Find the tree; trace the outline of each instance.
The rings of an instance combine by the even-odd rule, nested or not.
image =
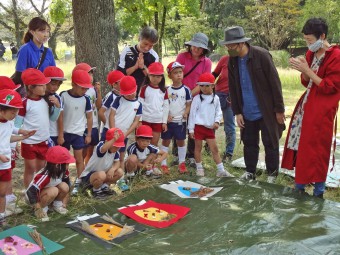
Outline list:
[[[301,13],[300,9],[299,0],[255,0],[253,6],[246,6],[246,11],[248,18],[248,23],[252,31],[253,35],[263,47],[273,50],[286,49],[291,41],[296,35],[296,29],[299,17]]]
[[[84,62],[97,67],[97,69],[94,75],[94,79],[100,81],[105,81],[107,73],[112,70],[117,61],[118,51],[118,43],[115,37],[115,20],[114,5],[112,0],[91,1],[83,0],[73,0],[72,4],[74,24],[75,46],[76,54],[75,53],[77,63]]]

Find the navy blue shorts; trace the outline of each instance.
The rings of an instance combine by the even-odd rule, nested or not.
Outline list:
[[[104,127],[102,131],[100,141],[105,141],[106,139],[106,134],[108,130],[108,128]]]
[[[49,138],[53,141],[54,145],[53,146],[59,145],[58,144],[57,139],[58,141],[58,136],[52,136]]]
[[[96,146],[99,142],[99,133],[98,128],[92,128],[91,137],[91,141],[89,145],[84,145],[86,146],[93,145],[91,146]],[[84,140],[87,134],[87,129],[85,129],[84,134]]]
[[[67,133],[64,133],[64,139],[65,141],[63,145],[61,145],[69,150],[70,150],[71,145],[73,149],[76,150],[84,149],[85,145],[84,137],[79,135]]]
[[[162,132],[161,134],[161,138],[164,140],[170,140],[173,138],[175,138],[177,140],[185,140],[186,138],[186,131],[187,133],[186,127],[186,123],[184,122],[177,123],[173,122],[171,122],[167,124],[168,129],[166,132]]]

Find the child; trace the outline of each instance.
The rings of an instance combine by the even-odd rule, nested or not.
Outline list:
[[[16,128],[14,126],[13,120],[16,116],[19,110],[19,108],[23,108],[23,105],[21,97],[16,91],[8,89],[4,89],[0,91],[0,141],[1,139],[0,148],[0,227],[5,223],[5,218],[7,215],[5,214],[6,198],[6,193],[8,190],[8,188],[11,184],[12,175],[11,156],[11,148],[10,143],[22,140],[27,138],[36,132],[30,132]],[[23,134],[23,136],[12,136],[12,133],[19,134]]]
[[[83,149],[86,144],[90,144],[92,131],[93,118],[90,98],[84,94],[88,89],[92,87],[90,75],[86,71],[80,70],[72,71],[72,90],[64,91],[60,94],[62,101],[64,110],[63,114],[64,132],[64,137],[65,141],[63,146],[68,149],[72,146],[76,161],[77,175],[78,178],[80,176],[84,169]],[[78,193],[78,188],[81,180],[77,178],[75,182],[72,194],[75,195]],[[84,141],[83,135],[87,124],[87,134]]]
[[[92,192],[93,197],[98,198],[102,198],[110,195],[114,195],[116,193],[109,188],[112,183],[116,183],[123,175],[123,171],[120,167],[120,157],[118,149],[125,146],[124,139],[124,134],[120,129],[116,128],[112,128],[107,131],[106,136],[106,142],[102,141],[95,147],[95,151],[88,163],[84,171],[80,177],[82,178],[82,184],[89,183],[92,187],[93,185]]]
[[[142,113],[142,104],[138,101],[136,97],[136,93],[137,87],[135,79],[131,76],[126,76],[121,79],[120,86],[120,92],[121,96],[118,96],[112,104],[109,118],[110,128],[114,128],[115,127],[121,129],[126,137],[134,131],[139,123]],[[125,146],[119,150],[120,154],[120,160],[122,168],[124,169],[124,160],[127,141],[127,137],[125,140]]]
[[[200,87],[200,91],[199,95],[195,96],[191,105],[188,127],[190,137],[195,139],[195,148],[196,174],[198,176],[204,176],[204,170],[202,164],[202,158],[201,154],[202,146],[202,141],[205,140],[210,148],[214,160],[217,166],[217,177],[234,177],[229,172],[225,170],[221,159],[219,155],[218,148],[216,143],[214,130],[217,130],[222,117],[222,113],[218,96],[214,92],[214,84],[215,78],[210,72],[201,74],[197,83]]]
[[[136,171],[145,171],[146,175],[150,177],[158,177],[163,173],[154,165],[160,163],[166,158],[168,154],[150,143],[153,136],[153,132],[150,126],[142,125],[137,128],[136,133],[136,142],[132,143],[127,150],[128,157],[125,163],[125,169],[127,173],[127,177],[131,177],[134,176]]]
[[[180,173],[186,173],[187,171],[185,163],[186,148],[185,143],[187,127],[186,129],[186,123],[189,112],[192,99],[191,92],[189,88],[182,84],[183,76],[183,70],[184,66],[177,62],[171,62],[167,68],[168,76],[173,82],[172,86],[167,88],[167,92],[169,96],[169,103],[170,101],[168,118],[167,131],[161,134],[162,141],[162,145],[161,149],[166,152],[170,149],[168,148],[172,138],[175,138],[178,146],[179,164],[178,169]],[[164,173],[167,168],[167,164],[166,159],[162,163],[162,169]]]
[[[61,99],[57,92],[59,90],[60,86],[66,79],[63,72],[60,68],[53,66],[49,66],[43,72],[46,77],[52,80],[46,85],[46,89],[45,96],[52,104],[56,104],[56,106],[60,108],[60,114],[56,122],[50,121],[50,137],[53,142],[53,145],[61,145],[64,143],[63,124],[63,109]]]
[[[40,70],[32,68],[28,68],[22,74],[22,79],[27,92],[27,98],[23,99],[24,108],[20,109],[15,121],[15,125],[19,128],[22,124],[23,129],[38,131],[32,136],[22,141],[21,146],[21,154],[24,159],[24,163],[25,167],[24,172],[24,186],[27,188],[31,181],[35,172],[43,168],[46,162],[45,157],[48,147],[48,141],[50,136],[49,129],[49,120],[56,121],[60,112],[60,104],[59,107],[54,103],[49,105],[49,103],[44,99],[46,86],[50,81],[50,78],[46,78]]]
[[[98,117],[98,109],[100,109],[102,104],[102,98],[101,94],[100,83],[99,82],[95,82],[94,87],[89,88],[86,92],[86,95],[90,98],[91,102],[93,118],[91,119],[93,120],[91,136],[91,142],[84,147],[83,150],[83,154],[85,165],[86,165],[93,153],[94,147],[98,144],[99,140],[99,133],[98,126],[99,128]],[[75,66],[74,71],[79,70],[84,70],[90,75],[91,79],[91,84],[93,84],[93,74],[96,67],[92,67],[86,63],[80,63]],[[84,136],[88,135],[87,134],[87,129],[84,129]]]
[[[53,210],[63,215],[67,214],[68,210],[66,208],[66,198],[68,194],[70,184],[69,177],[68,164],[75,162],[75,158],[71,155],[67,149],[58,145],[53,147],[49,148],[46,154],[47,165],[37,173],[32,181],[26,191],[26,196],[30,204],[34,206],[35,211],[34,213],[37,218],[42,221],[49,221],[49,218],[47,214],[49,204],[53,202],[52,206]]]
[[[105,136],[107,131],[109,127],[109,117],[111,109],[112,103],[114,102],[115,98],[119,96],[120,94],[120,82],[124,75],[122,72],[116,70],[112,70],[107,76],[107,80],[108,84],[112,86],[112,91],[108,92],[104,98],[103,101],[102,106],[99,110],[98,114],[100,119],[103,123],[103,127],[101,135],[101,141],[105,141]]]
[[[149,73],[145,81],[146,85],[141,88],[139,99],[143,106],[142,124],[147,125],[151,127],[153,131],[153,137],[150,143],[158,147],[158,142],[162,131],[167,131],[167,125],[166,125],[168,117],[169,105],[168,94],[165,85],[164,69],[162,64],[158,62],[149,65]]]

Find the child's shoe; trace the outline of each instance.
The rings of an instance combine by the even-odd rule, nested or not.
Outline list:
[[[108,187],[110,186],[106,186],[102,188],[101,187],[101,192],[106,195],[110,196],[118,194],[113,190]]]
[[[216,176],[219,177],[233,177],[235,176],[231,174],[227,171],[225,170],[223,171],[217,171],[217,172]]]
[[[106,194],[101,190],[96,191],[92,189],[91,194],[92,192],[92,197],[96,199],[102,199],[108,196],[107,194]]]
[[[195,168],[196,166],[196,162],[194,158],[188,158],[189,167]]]
[[[155,167],[152,169],[152,174],[155,175],[161,176],[163,174],[161,170],[159,168]]]
[[[43,221],[41,222],[45,222],[49,221],[49,216],[48,218],[47,212],[45,212],[43,208],[38,208],[40,209],[36,209],[34,212],[34,213],[38,220]]]
[[[122,192],[130,190],[129,189],[129,187],[126,182],[125,179],[121,179],[117,181],[117,185]]]
[[[165,174],[170,174],[169,167],[167,165],[163,165],[162,164],[161,169],[164,175]]]
[[[23,209],[19,207],[16,203],[16,202],[12,203],[7,203],[6,206],[5,213],[5,217],[7,217],[14,214],[19,214],[23,212]]]
[[[198,169],[196,169],[196,176],[203,177],[204,177],[205,173],[204,174],[204,169],[202,168]]]
[[[188,172],[188,170],[187,170],[185,162],[183,162],[179,164],[178,169],[181,174],[189,173]]]
[[[57,206],[53,205],[53,210],[58,213],[64,215],[66,215],[68,212],[68,210],[62,206]]]

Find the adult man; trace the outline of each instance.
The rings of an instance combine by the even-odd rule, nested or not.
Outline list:
[[[237,26],[225,29],[225,40],[220,42],[222,45],[226,45],[230,57],[228,69],[229,79],[229,86],[233,112],[235,113],[237,125],[241,128],[241,139],[244,144],[244,155],[246,167],[246,171],[240,178],[251,180],[255,178],[256,166],[258,161],[259,151],[259,131],[261,131],[262,142],[265,148],[265,160],[268,173],[268,177],[267,181],[273,183],[278,173],[279,163],[279,140],[285,127],[284,124],[285,119],[284,112],[284,106],[280,79],[269,52],[261,47],[253,46],[248,43],[251,38],[246,38],[242,27]]]
[[[0,41],[0,61],[5,61],[5,59],[3,57],[6,50],[6,49],[3,44],[1,38]]]

